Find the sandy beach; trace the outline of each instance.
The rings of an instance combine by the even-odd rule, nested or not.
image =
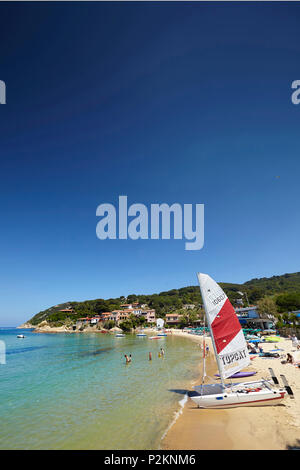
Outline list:
[[[300,391],[300,369],[292,364],[281,364],[281,358],[264,358],[257,356],[252,361],[247,370],[258,372],[253,378],[270,378],[269,367],[273,369],[280,381],[280,374],[285,375],[294,393],[294,400],[287,395],[281,405],[274,406],[252,407],[244,407],[222,410],[212,410],[198,409],[193,401],[189,398],[181,414],[162,440],[162,449],[169,450],[281,450],[300,447],[300,409],[299,405]],[[291,340],[283,338],[277,343],[263,343],[264,352],[280,348],[279,354],[295,353]],[[217,367],[212,351],[207,361],[207,372],[212,378],[217,371]],[[174,329],[172,334],[185,336],[196,342],[202,343],[202,337],[185,333]],[[199,371],[201,374],[201,364],[199,364]],[[195,383],[190,386],[191,391],[193,385],[198,385]],[[205,340],[211,342],[209,338]]]

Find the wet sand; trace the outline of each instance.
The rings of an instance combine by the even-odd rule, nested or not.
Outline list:
[[[270,378],[268,368],[272,367],[277,377],[280,378],[280,374],[284,374],[293,390],[295,398],[291,399],[287,394],[282,405],[254,407],[244,407],[222,410],[211,410],[199,409],[189,397],[182,413],[174,424],[169,430],[162,442],[161,448],[168,450],[282,450],[291,447],[300,447],[300,369],[291,364],[281,364],[282,359],[278,358],[265,359],[257,356],[251,363],[247,370],[254,370],[258,373],[248,380],[254,380],[258,378]],[[294,353],[291,340],[284,339],[277,343],[263,344],[263,350],[268,351],[279,348],[284,350],[278,352],[284,354],[288,352]],[[207,361],[207,374],[212,378],[217,371],[217,367],[212,351]],[[195,341],[201,343],[203,338],[179,332],[173,334],[185,335]],[[202,372],[200,364],[198,372]],[[193,385],[200,384],[200,380]]]

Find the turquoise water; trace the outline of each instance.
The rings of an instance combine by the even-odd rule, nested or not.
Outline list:
[[[200,358],[200,347],[187,338],[169,337],[159,340],[151,340],[130,334],[123,338],[117,338],[112,335],[96,333],[86,334],[38,334],[28,330],[0,329],[0,339],[6,343],[6,364],[0,364],[0,414],[1,418],[0,449],[158,449],[164,433],[173,420],[183,396],[179,391],[186,388],[198,375],[198,366]],[[132,354],[132,364],[125,365],[124,353]],[[158,351],[162,345],[165,350],[165,358],[158,358]],[[19,333],[26,335],[25,339],[16,339]],[[148,361],[149,350],[154,360]]]

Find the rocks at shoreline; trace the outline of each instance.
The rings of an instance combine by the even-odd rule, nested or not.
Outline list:
[[[85,326],[84,329],[79,328],[73,329],[73,326],[61,325],[63,326],[52,326],[45,320],[40,323],[36,325],[33,325],[27,322],[17,327],[19,329],[33,329],[35,333],[104,333],[102,332],[113,334],[117,332],[122,332],[123,330],[117,327],[113,327],[112,329],[108,330],[104,328],[100,328],[100,329],[96,326]],[[147,331],[151,331],[154,329],[148,328]]]
[[[35,326],[29,323],[30,322],[26,322],[24,323],[19,326],[17,326],[17,329],[35,329]]]

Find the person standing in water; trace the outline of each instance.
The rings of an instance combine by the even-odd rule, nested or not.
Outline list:
[[[131,353],[129,357],[128,356],[126,353],[124,356],[126,360],[126,364],[130,363],[131,361]]]
[[[152,354],[153,353],[149,352],[149,361],[153,360],[152,359]]]
[[[164,356],[165,352],[163,348],[161,347],[160,353],[163,358]]]

